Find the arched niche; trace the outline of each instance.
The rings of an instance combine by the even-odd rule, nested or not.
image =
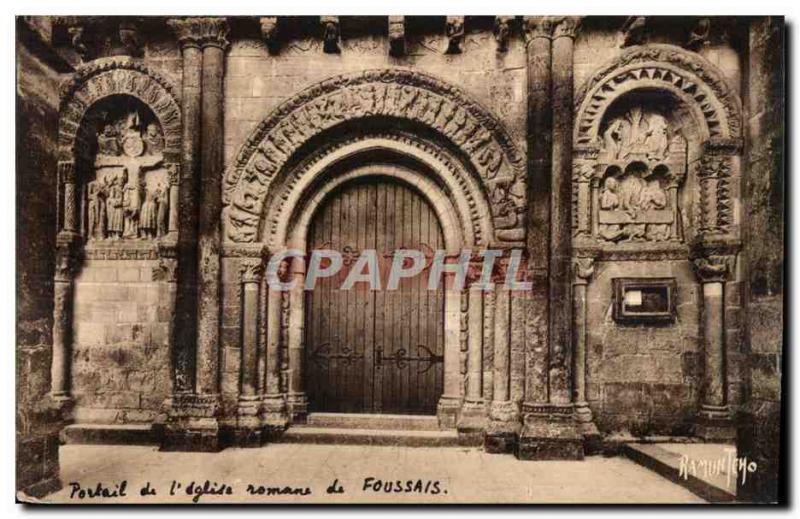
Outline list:
[[[741,118],[739,101],[716,68],[699,56],[669,45],[633,47],[594,74],[580,90],[576,104],[575,151],[573,162],[573,231],[579,245],[594,243],[608,249],[638,241],[674,249],[709,234],[735,236],[735,216],[732,210],[728,185],[738,182],[738,169],[731,167],[740,151]],[[711,218],[714,225],[703,224]]]

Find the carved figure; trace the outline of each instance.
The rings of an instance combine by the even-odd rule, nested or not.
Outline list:
[[[162,237],[167,234],[168,230],[169,198],[169,193],[167,188],[160,184],[155,193],[157,208],[157,236]]]
[[[150,190],[145,190],[144,195],[144,200],[141,207],[139,222],[139,234],[141,238],[155,238],[157,230],[157,213],[158,211],[156,198],[156,194],[149,191]]]
[[[107,199],[108,217],[108,234],[114,240],[121,238],[124,228],[124,224],[123,191],[119,184],[120,180],[117,176],[111,178],[110,183],[107,189],[108,195]]]
[[[120,149],[118,135],[115,126],[111,124],[108,124],[104,126],[102,133],[98,137],[98,153],[106,155],[115,156],[120,155]]]
[[[128,238],[137,238],[139,233],[139,222],[140,198],[139,187],[133,182],[127,182],[123,189],[123,237]]]
[[[104,239],[106,236],[106,210],[103,189],[100,182],[97,179],[88,183],[87,188],[87,199],[88,205],[87,209],[88,217],[88,225],[87,234],[89,239]]]
[[[162,153],[164,149],[164,139],[158,127],[155,123],[151,123],[147,126],[144,138],[145,144],[146,142],[147,153],[153,155]]]
[[[667,194],[661,186],[659,179],[655,178],[649,181],[642,192],[640,204],[642,209],[646,211],[651,210],[659,210],[667,208]],[[661,224],[651,223],[647,224],[646,235],[647,239],[653,241],[663,241],[668,240],[671,236],[671,224]]]

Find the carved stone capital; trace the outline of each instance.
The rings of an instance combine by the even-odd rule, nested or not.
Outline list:
[[[553,35],[554,20],[552,17],[532,16],[527,16],[523,18],[524,37],[525,36],[526,43],[530,43],[534,40],[540,38],[550,39]]]
[[[508,43],[511,30],[511,24],[514,18],[513,16],[496,16],[494,24],[494,34],[497,44],[497,52],[505,52],[508,48]]]
[[[406,50],[405,39],[405,21],[404,16],[388,16],[388,33],[390,48],[390,54],[394,56],[399,56],[405,54]]]
[[[587,284],[594,273],[594,258],[586,257],[582,258],[576,258],[573,263],[574,284]]]
[[[693,269],[698,279],[701,283],[724,283],[729,275],[732,271],[735,263],[735,256],[721,255],[711,255],[703,257],[695,258],[692,262]]]
[[[581,17],[571,16],[559,17],[554,20],[553,25],[553,33],[552,38],[554,39],[562,37],[566,37],[574,39],[576,36],[581,23]]]
[[[64,242],[57,245],[54,278],[55,282],[71,282],[77,273],[80,262],[77,243],[73,240],[69,241],[64,240]]]
[[[270,51],[274,51],[277,45],[278,27],[278,17],[262,17],[259,19],[262,38]]]
[[[464,27],[464,16],[446,16],[446,29],[447,47],[445,52],[448,54],[456,54],[461,53],[461,45],[463,41],[465,32]]]
[[[201,47],[210,46],[216,46],[226,50],[229,43],[227,37],[229,33],[229,26],[226,18],[220,17],[189,17],[185,18],[175,18],[167,20],[167,25],[174,31],[179,43],[182,47],[191,46]]]
[[[320,16],[320,22],[323,32],[323,49],[325,53],[340,53],[340,25],[338,16]]]
[[[241,280],[243,284],[254,283],[259,283],[264,273],[264,266],[262,262],[247,262],[241,266],[240,270]]]
[[[75,184],[76,180],[75,167],[74,163],[70,161],[60,161],[58,164],[58,181],[62,184]]]

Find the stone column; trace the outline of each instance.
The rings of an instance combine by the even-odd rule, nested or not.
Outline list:
[[[286,407],[284,397],[281,388],[281,329],[283,300],[288,294],[282,291],[277,287],[269,285],[266,288],[267,297],[266,308],[266,348],[264,394],[262,403],[261,416],[263,427],[262,435],[265,440],[284,430],[287,423]],[[283,262],[278,274],[285,272],[287,263]],[[264,261],[267,265],[269,260],[265,257]]]
[[[573,266],[574,279],[573,284],[573,342],[574,346],[573,369],[573,399],[579,431],[583,438],[585,448],[591,445],[593,451],[599,450],[600,435],[596,426],[593,422],[592,412],[587,401],[586,392],[588,363],[587,346],[587,286],[594,271],[594,258],[577,258]]]
[[[571,394],[572,314],[570,267],[571,259],[571,199],[573,103],[573,43],[580,20],[576,17],[552,17],[541,23],[552,29],[550,62],[551,104],[547,108],[552,111],[552,151],[549,181],[549,200],[543,201],[550,209],[548,224],[549,249],[547,253],[548,289],[549,300],[548,321],[547,402],[525,402],[525,425],[520,438],[517,454],[520,459],[581,459],[583,455],[582,437],[578,434],[574,417]],[[542,184],[530,186],[533,191],[540,189],[546,179],[540,178]],[[537,226],[535,219],[531,224],[534,230]],[[529,106],[535,101],[529,99]],[[535,115],[529,112],[529,119]],[[530,399],[530,390],[526,396]]]
[[[526,365],[525,404],[546,402],[548,387],[548,355],[539,348],[535,352],[532,346],[534,332],[538,335],[539,343],[548,344],[548,327],[540,324],[548,320],[549,310],[548,281],[550,226],[550,162],[552,142],[551,44],[552,20],[548,17],[524,17],[527,64],[527,132],[528,154],[528,196],[529,202],[527,242],[529,264],[528,269],[533,286],[528,298],[528,322],[526,327],[530,336],[526,341]]]
[[[180,182],[179,165],[175,164],[171,164],[168,168],[169,178],[169,188],[168,197],[169,206],[168,229],[168,236],[171,241],[177,241],[179,224],[179,206],[180,202],[179,193]]]
[[[304,423],[308,413],[308,400],[303,385],[304,304],[305,304],[304,282],[306,270],[305,261],[301,258],[292,258],[289,280],[294,282],[290,291],[283,296],[289,297],[288,335],[288,379],[287,410],[291,423]]]
[[[241,447],[259,446],[261,442],[261,425],[258,415],[261,397],[257,394],[258,380],[258,351],[259,301],[260,285],[263,272],[263,265],[260,261],[244,263],[241,268],[241,308],[242,308],[239,398],[237,410],[237,426],[234,434],[235,444]]]
[[[224,18],[186,18],[169,20],[169,25],[175,31],[182,49],[183,65],[182,105],[183,117],[183,133],[180,201],[178,205],[178,217],[182,231],[179,235],[179,298],[177,315],[180,322],[178,343],[188,347],[196,344],[196,351],[179,350],[176,356],[176,379],[182,382],[176,389],[161,449],[210,451],[219,449],[217,413],[219,404],[219,268],[222,156],[224,51],[227,45],[228,24]],[[191,370],[191,358],[195,366]]]
[[[58,178],[62,185],[63,199],[63,216],[61,228],[61,232],[67,235],[77,236],[81,234],[78,225],[78,215],[79,205],[77,197],[75,166],[73,162],[63,161],[58,163]]]
[[[486,452],[501,453],[513,452],[520,428],[518,404],[510,398],[510,349],[511,329],[510,314],[511,310],[510,291],[504,284],[506,261],[500,261],[502,266],[495,280],[494,331],[494,366],[492,399],[489,410],[489,421],[485,438],[485,448]]]
[[[58,240],[54,281],[53,346],[51,365],[51,389],[50,394],[56,405],[64,411],[68,411],[69,404],[72,402],[70,373],[72,348],[72,322],[73,312],[74,278],[78,261],[75,241],[66,235],[60,233]]]
[[[483,291],[476,287],[467,287],[468,306],[467,331],[467,375],[465,399],[459,419],[458,428],[459,434],[481,434],[486,424],[486,406],[483,397],[483,338],[484,316]]]
[[[703,299],[701,319],[704,368],[699,410],[695,430],[697,436],[707,440],[722,441],[735,439],[735,432],[727,399],[725,340],[724,290],[726,278],[732,270],[735,257],[727,255],[708,255],[694,260],[693,266],[702,288]]]
[[[452,428],[457,426],[458,415],[462,404],[462,395],[460,361],[461,315],[461,290],[456,289],[453,285],[455,273],[447,271],[443,275],[445,287],[444,302],[445,311],[444,326],[444,383],[443,394],[438,403],[437,412],[440,427]]]

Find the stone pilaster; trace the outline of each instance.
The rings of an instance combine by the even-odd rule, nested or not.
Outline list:
[[[693,264],[694,270],[701,285],[703,299],[701,325],[702,329],[704,368],[699,408],[694,434],[706,440],[731,440],[735,438],[735,431],[727,397],[727,386],[725,366],[725,316],[724,293],[725,281],[733,269],[735,257],[731,255],[708,255],[694,259]]]
[[[289,292],[285,294],[289,299],[288,332],[288,390],[286,404],[290,423],[304,423],[308,413],[308,399],[303,387],[303,374],[304,364],[303,360],[304,326],[304,297],[305,261],[301,258],[294,257],[291,263],[289,280],[294,282]]]
[[[73,402],[71,392],[72,327],[74,291],[74,279],[79,265],[78,250],[79,241],[74,235],[61,233],[57,239],[56,262],[54,280],[53,339],[53,348],[51,364],[51,389],[50,394],[56,406],[60,408],[65,420]]]
[[[482,433],[486,426],[487,420],[487,410],[483,395],[483,338],[484,316],[483,291],[476,287],[466,287],[468,300],[467,315],[467,375],[465,397],[458,423],[459,434],[470,435]]]
[[[445,311],[444,324],[445,328],[444,333],[445,352],[444,359],[444,383],[443,394],[437,405],[437,411],[440,427],[452,428],[457,426],[459,415],[463,401],[462,396],[462,382],[459,357],[461,334],[461,289],[454,286],[455,273],[447,270],[443,275],[445,288],[444,301]]]
[[[262,433],[263,438],[267,439],[283,431],[288,421],[285,398],[281,388],[281,327],[284,298],[289,295],[272,284],[268,275],[265,281],[267,285],[266,290],[267,297],[266,306],[266,348],[264,393],[260,413],[263,428]],[[288,263],[284,260],[275,273],[280,280],[285,281],[285,274],[288,269]]]

